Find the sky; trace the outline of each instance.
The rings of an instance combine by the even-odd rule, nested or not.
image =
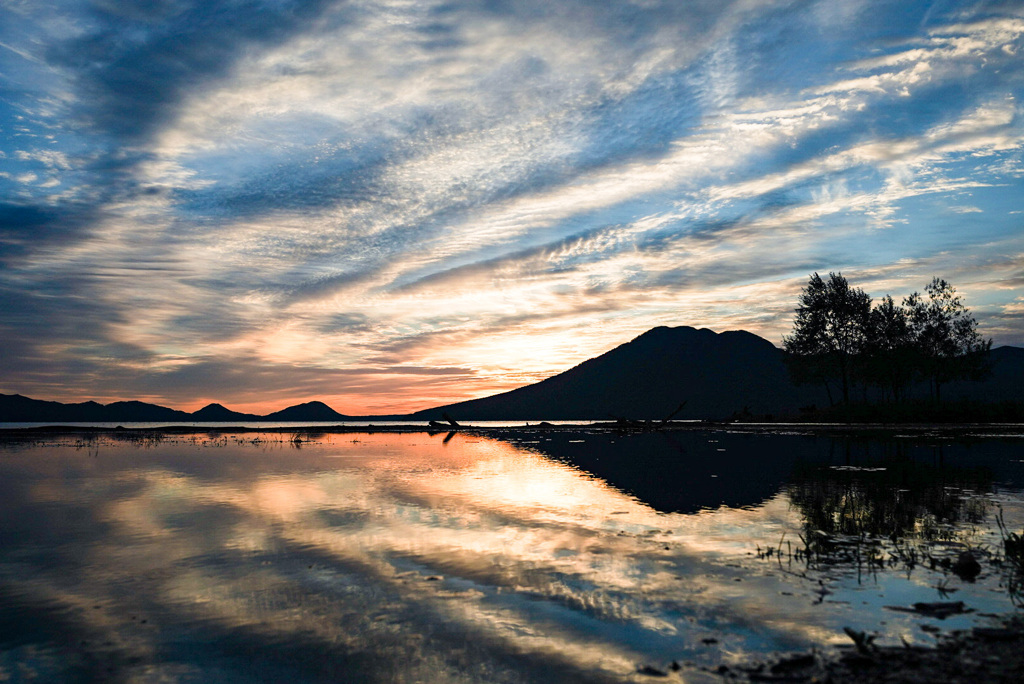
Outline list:
[[[0,392],[61,401],[140,399],[191,411],[215,400],[237,410],[267,412],[315,398],[351,415],[401,413],[503,391],[556,374],[661,324],[748,330],[779,344],[791,327],[796,299],[811,273],[837,271],[873,296],[901,299],[940,276],[952,282],[995,346],[1024,344],[1024,3],[905,0],[629,0],[592,2],[569,0],[160,0],[0,0]]]

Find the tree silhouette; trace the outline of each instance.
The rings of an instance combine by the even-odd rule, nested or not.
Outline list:
[[[882,388],[884,392],[891,392],[892,399],[898,402],[902,397],[905,387],[914,379],[915,353],[914,335],[911,329],[906,309],[896,305],[891,296],[887,295],[871,310],[863,361],[860,365],[861,372],[865,380]]]
[[[925,295],[914,292],[899,307],[888,294],[873,309],[870,297],[859,288],[851,287],[841,273],[830,273],[827,281],[814,273],[800,295],[792,335],[783,338],[787,364],[795,383],[823,382],[832,402],[830,382],[839,381],[844,405],[849,403],[851,388],[855,382],[862,386],[866,402],[868,385],[875,385],[898,403],[913,382],[927,381],[933,398],[941,402],[941,386],[953,380],[981,380],[990,372],[987,355],[992,343],[979,334],[976,321],[952,285],[943,279],[935,278],[925,288]]]
[[[908,310],[909,327],[913,337],[918,369],[923,376],[928,378],[936,400],[941,401],[941,388],[944,383],[960,379],[981,379],[989,370],[986,357],[993,341],[983,339],[977,330],[977,323],[952,285],[943,279],[935,278],[925,289],[926,298],[915,292],[903,302]]]
[[[848,403],[855,362],[864,349],[868,338],[871,308],[871,299],[861,288],[851,288],[841,273],[830,273],[827,283],[815,272],[800,296],[792,335],[782,339],[797,382],[814,379],[825,382],[827,390],[829,379],[838,379],[844,404]]]

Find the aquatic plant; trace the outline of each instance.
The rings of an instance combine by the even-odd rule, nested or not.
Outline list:
[[[1005,522],[1004,514],[1001,505],[995,518],[997,523],[1003,543],[1005,556],[1005,561],[1019,572],[1024,572],[1024,530],[1019,535],[1018,533],[1010,532]]]

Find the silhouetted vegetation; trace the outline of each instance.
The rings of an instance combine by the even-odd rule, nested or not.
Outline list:
[[[807,420],[818,421],[895,424],[916,422],[939,423],[1024,423],[1024,402],[1008,400],[989,402],[965,399],[937,401],[929,398],[914,398],[897,401],[841,403],[802,417]]]
[[[1020,533],[1013,532],[1007,527],[1001,506],[996,518],[1004,549],[1004,561],[1009,571],[1007,586],[1018,607],[1024,607],[1024,530]]]
[[[907,308],[911,338],[912,359],[919,374],[929,380],[936,400],[941,400],[941,385],[947,382],[959,379],[981,379],[988,371],[985,357],[991,347],[991,340],[985,341],[977,330],[977,323],[950,283],[936,277],[925,289],[927,299],[915,292],[903,302]]]
[[[784,339],[784,346],[793,361],[790,365],[796,382],[823,381],[831,399],[830,381],[839,380],[843,403],[848,403],[856,363],[866,351],[871,315],[871,299],[862,289],[851,287],[841,274],[831,273],[827,283],[815,272],[801,294],[793,334]]]
[[[941,402],[943,385],[956,380],[981,380],[989,373],[988,354],[992,343],[979,334],[976,321],[952,285],[937,277],[925,287],[925,294],[913,293],[898,306],[889,294],[873,307],[871,298],[862,289],[851,286],[841,273],[830,273],[827,280],[815,272],[801,293],[792,335],[783,338],[788,369],[797,384],[819,383],[824,386],[833,405],[840,403],[848,411],[858,391],[864,404],[872,397],[893,405],[907,401],[910,389],[927,386],[928,396],[935,403]],[[834,387],[840,390],[839,402],[833,394]]]

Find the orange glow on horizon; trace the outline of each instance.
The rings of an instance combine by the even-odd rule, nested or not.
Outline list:
[[[496,381],[486,384],[477,382],[469,383],[462,390],[454,386],[447,392],[418,392],[414,389],[387,393],[348,394],[294,395],[278,392],[274,398],[253,400],[248,396],[233,398],[229,396],[189,398],[166,395],[104,395],[92,394],[28,395],[31,399],[69,404],[83,403],[92,401],[104,405],[119,402],[138,401],[188,413],[193,413],[211,404],[220,404],[230,411],[264,416],[294,406],[316,401],[322,402],[340,414],[348,416],[372,416],[405,415],[432,408],[502,393],[544,379],[547,375],[534,380],[502,382]],[[14,390],[1,392],[7,394],[22,394]]]

